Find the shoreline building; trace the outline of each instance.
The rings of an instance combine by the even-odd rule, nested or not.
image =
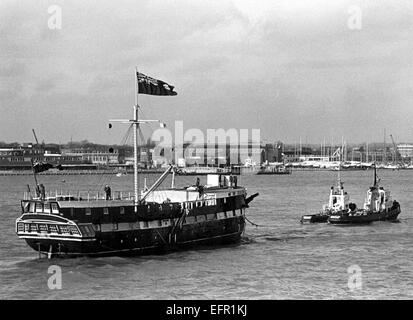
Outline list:
[[[413,156],[413,144],[398,144],[397,147],[397,149],[402,159],[407,159],[412,160]]]

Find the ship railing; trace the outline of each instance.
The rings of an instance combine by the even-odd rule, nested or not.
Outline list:
[[[104,200],[108,201],[119,200],[127,200],[134,201],[135,197],[133,191],[112,191],[110,197],[107,197],[105,192],[99,191],[82,191],[66,190],[68,191],[60,190],[55,190],[53,191],[46,191],[43,197],[37,195],[32,192],[25,191],[22,199],[27,200],[34,200],[67,201],[93,201]]]

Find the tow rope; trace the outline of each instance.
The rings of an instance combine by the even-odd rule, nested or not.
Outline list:
[[[252,225],[256,227],[260,227],[261,225],[256,224],[248,219],[245,215],[244,216],[246,220],[247,221]]]

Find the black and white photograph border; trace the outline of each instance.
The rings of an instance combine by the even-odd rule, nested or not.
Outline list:
[[[259,308],[249,307],[253,300],[411,300],[413,296],[413,205],[411,198],[413,175],[413,55],[413,2],[409,0],[122,0],[118,1],[6,0],[0,2],[0,161],[0,300],[144,300],[163,301],[156,310],[162,318],[248,318]]]

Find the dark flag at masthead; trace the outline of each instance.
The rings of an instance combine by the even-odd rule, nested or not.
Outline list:
[[[172,96],[177,95],[177,92],[173,91],[174,90],[174,86],[167,84],[166,82],[149,77],[141,73],[137,72],[138,92],[138,93],[143,94],[153,95],[168,96]]]

